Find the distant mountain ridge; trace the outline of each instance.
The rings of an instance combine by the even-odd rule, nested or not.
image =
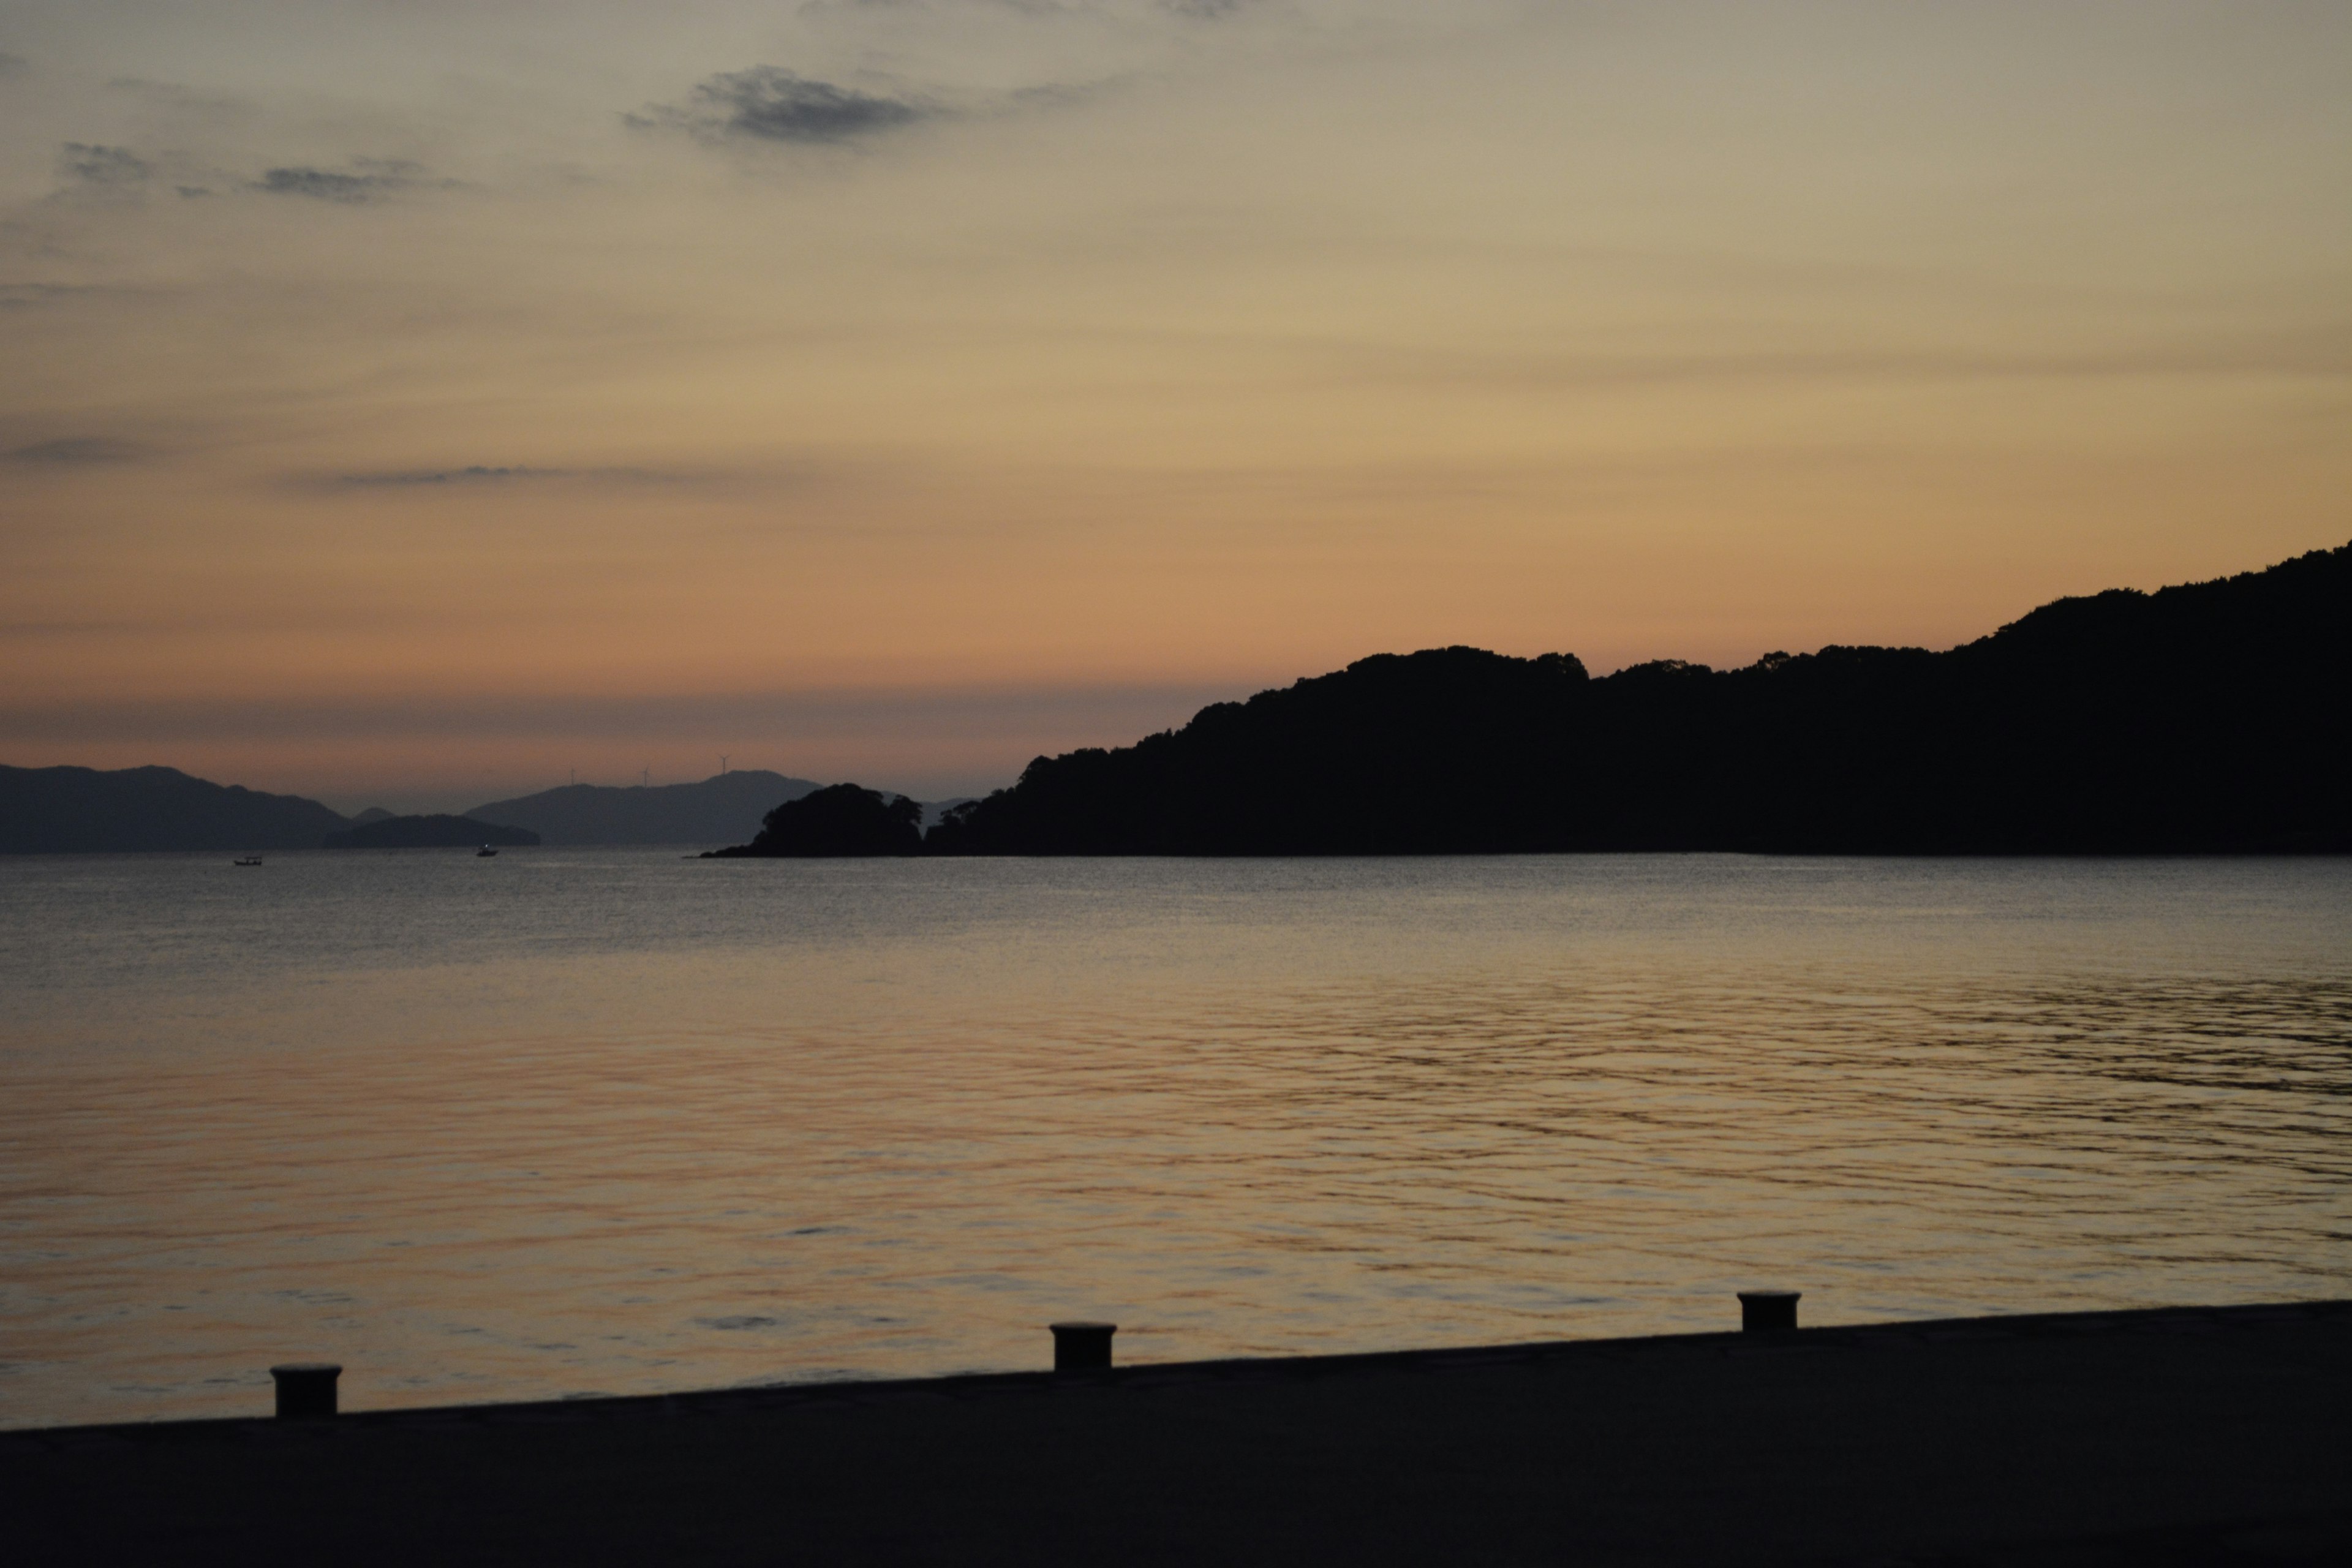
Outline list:
[[[152,766],[109,771],[67,766],[31,769],[0,766],[0,853],[18,854],[194,850],[240,851],[317,848],[327,833],[348,827],[347,819],[319,802],[298,796],[272,795],[200,780],[171,767]]]
[[[315,800],[217,784],[162,765],[110,771],[74,766],[28,768],[0,766],[0,854],[226,850],[247,851],[318,848],[335,835],[338,847],[408,842],[403,836],[425,835],[421,843],[581,844],[727,843],[751,837],[770,810],[822,787],[814,782],[755,769],[729,773],[695,784],[639,789],[574,785],[431,820],[442,824],[472,820],[472,828],[417,827],[425,818],[399,816],[375,806],[347,817]]]
[[[2233,577],[2147,593],[2123,589],[2045,605],[1990,636],[1952,650],[1832,647],[1726,671],[1665,659],[1592,680],[1572,654],[1517,658],[1462,647],[1365,658],[1338,672],[1202,710],[1188,725],[1116,750],[1087,749],[1033,762],[1014,786],[950,814],[924,841],[927,853],[1038,855],[1265,855],[1730,850],[1799,853],[2057,854],[2352,851],[2346,713],[2352,712],[2352,544]]]
[[[756,835],[769,811],[824,787],[817,783],[761,769],[727,772],[696,783],[650,786],[568,785],[474,807],[463,815],[479,821],[528,829],[547,845],[730,844]]]

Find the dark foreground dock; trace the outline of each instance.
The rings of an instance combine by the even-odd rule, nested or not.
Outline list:
[[[2352,1302],[2053,1316],[1232,1363],[354,1415],[321,1421],[216,1421],[0,1434],[0,1547],[12,1563],[1706,1563],[2134,1564],[2352,1563]]]

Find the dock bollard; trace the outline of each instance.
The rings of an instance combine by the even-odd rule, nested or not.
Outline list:
[[[1108,1369],[1112,1365],[1111,1345],[1117,1324],[1095,1321],[1065,1321],[1049,1324],[1055,1338],[1055,1372]]]
[[[1797,1327],[1797,1307],[1801,1292],[1783,1290],[1757,1290],[1737,1292],[1742,1310],[1742,1327],[1745,1333],[1794,1331]]]
[[[331,1417],[337,1414],[337,1380],[342,1368],[333,1363],[305,1363],[273,1365],[269,1370],[276,1385],[276,1415],[280,1419]]]

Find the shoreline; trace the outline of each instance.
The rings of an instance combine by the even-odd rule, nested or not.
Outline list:
[[[2351,1552],[2352,1300],[1920,1321],[1758,1334],[1732,1332],[819,1384],[510,1404],[403,1408],[285,1422],[260,1416],[0,1431],[0,1460],[19,1495],[9,1539],[67,1558],[214,1551],[250,1561],[507,1561],[540,1557],[764,1562],[805,1552],[858,1562],[1088,1561],[1864,1562],[2304,1562]]]
[[[1793,1332],[1758,1334],[1731,1330],[1602,1338],[1544,1340],[1486,1344],[1139,1363],[1075,1373],[1039,1368],[954,1373],[916,1377],[845,1377],[638,1394],[596,1394],[535,1399],[342,1409],[331,1419],[340,1426],[445,1426],[461,1420],[533,1422],[559,1415],[568,1419],[627,1420],[746,1410],[779,1410],[849,1394],[914,1397],[987,1394],[1083,1382],[1115,1387],[1181,1375],[1187,1380],[1243,1384],[1394,1371],[1433,1371],[1457,1367],[1534,1365],[1591,1354],[1669,1353],[1711,1348],[1738,1352],[1794,1348],[1870,1348],[1916,1334],[1932,1342],[2039,1340],[2111,1331],[2165,1332],[2258,1325],[2276,1315],[2342,1316],[2344,1332],[2352,1336],[2352,1297],[2305,1300],[2058,1311],[1801,1327]],[[286,1428],[267,1408],[254,1414],[0,1428],[0,1455],[16,1440],[154,1437],[167,1442]],[[1050,1359],[1051,1346],[1040,1326],[1040,1361]],[[266,1406],[269,1390],[257,1387],[256,1401]]]

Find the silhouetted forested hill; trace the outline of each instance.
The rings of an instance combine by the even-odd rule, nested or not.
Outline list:
[[[346,818],[316,801],[213,784],[168,767],[152,766],[106,772],[69,766],[32,769],[0,766],[0,853],[118,852],[165,850],[260,850],[317,847],[325,833],[347,826]]]
[[[767,815],[760,833],[748,844],[709,852],[702,858],[839,858],[915,855],[923,848],[921,804],[902,795],[887,795],[846,783],[817,790],[780,805]]]
[[[817,783],[762,770],[738,770],[694,783],[649,787],[573,784],[471,808],[466,815],[478,820],[530,829],[549,845],[604,845],[668,843],[730,843],[751,837],[772,807],[818,789]]]
[[[1724,672],[1667,661],[1594,679],[1568,654],[1525,660],[1460,647],[1367,658],[1340,672],[1202,710],[1188,726],[1116,751],[1088,750],[1034,762],[1015,786],[951,814],[926,840],[932,852],[1038,854],[1276,854],[1731,849],[1806,852],[1995,853],[2352,850],[2345,715],[2352,707],[2352,544],[2237,577],[2144,594],[2125,589],[2046,605],[1990,637],[1949,651],[1833,647]]]

